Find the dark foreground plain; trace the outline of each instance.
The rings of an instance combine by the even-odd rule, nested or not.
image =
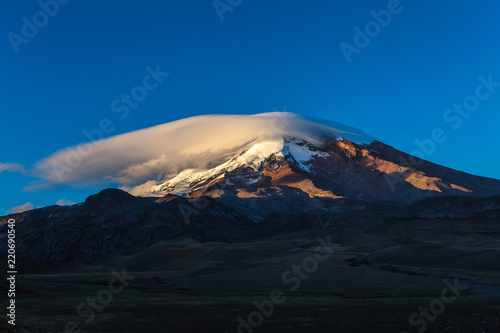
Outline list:
[[[19,274],[17,282],[17,328],[11,332],[64,332],[68,322],[75,322],[73,332],[238,332],[238,316],[248,321],[249,314],[259,311],[253,303],[268,304],[273,290],[279,289],[286,298],[281,304],[275,304],[270,314],[257,327],[241,328],[240,332],[420,332],[457,332],[500,332],[500,227],[498,215],[488,215],[461,219],[396,218],[383,220],[367,217],[348,218],[318,229],[301,231],[244,242],[202,242],[183,236],[157,244],[133,255],[112,257],[100,266],[76,265],[45,274]],[[123,268],[133,279],[104,306],[98,302],[94,317],[90,316],[88,301],[101,293],[102,299],[113,277],[112,269],[121,272]],[[429,320],[419,314],[414,317],[413,327],[408,319],[414,313],[440,303],[444,289],[449,301],[434,317],[429,309]],[[294,264],[312,263],[317,252],[328,258],[316,266],[309,266],[310,274],[301,269],[301,276],[292,272]],[[331,236],[332,246],[318,251],[318,236],[324,240]],[[456,299],[445,283],[460,285]],[[2,332],[8,329],[4,319],[1,328]],[[2,278],[2,295],[7,285]]]

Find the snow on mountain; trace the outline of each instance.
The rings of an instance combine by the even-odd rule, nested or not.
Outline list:
[[[314,157],[321,157],[326,158],[330,156],[326,153],[318,150],[313,146],[305,141],[294,138],[280,138],[270,141],[257,143],[238,154],[226,162],[214,168],[207,170],[186,169],[173,178],[151,189],[150,193],[161,195],[168,193],[179,195],[187,195],[194,190],[208,185],[209,183],[223,178],[225,173],[230,172],[241,167],[251,167],[255,172],[259,172],[267,161],[272,158],[277,158],[281,160],[292,159],[299,166],[306,171],[310,171],[308,164]],[[202,182],[208,179],[210,182]]]

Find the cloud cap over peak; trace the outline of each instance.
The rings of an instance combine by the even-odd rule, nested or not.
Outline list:
[[[293,137],[303,139],[320,147],[327,137],[342,137],[357,143],[370,143],[373,138],[358,130],[338,123],[309,119],[293,113],[285,112],[272,112],[253,115],[203,115],[179,120],[119,135],[58,151],[37,163],[34,171],[35,175],[49,183],[85,183],[100,182],[117,183],[121,185],[135,185],[148,181],[160,181],[187,168],[206,169],[226,161],[239,151],[253,144],[281,137]]]

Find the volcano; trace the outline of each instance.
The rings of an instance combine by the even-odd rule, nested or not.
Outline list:
[[[290,131],[284,126],[264,138],[259,137],[229,154],[227,149],[219,156],[212,156],[213,161],[221,161],[209,168],[185,168],[170,178],[146,190],[149,195],[160,196],[170,194],[192,198],[206,196],[230,205],[252,207],[260,212],[281,211],[294,208],[326,210],[337,210],[339,202],[356,201],[360,203],[387,205],[408,205],[423,199],[442,196],[464,196],[487,197],[500,193],[500,181],[472,175],[432,163],[404,153],[358,130],[336,123],[312,121],[298,115],[288,113],[282,114],[261,114],[260,117],[271,117],[275,123],[292,124]],[[242,118],[230,125],[244,129],[248,119]],[[287,201],[290,205],[283,205],[278,203]],[[274,206],[268,203],[275,202]]]

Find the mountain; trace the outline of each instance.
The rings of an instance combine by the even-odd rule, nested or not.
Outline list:
[[[208,133],[213,136],[205,139],[214,143],[209,150],[206,142],[199,143],[208,150],[202,155],[208,163],[205,168],[181,167],[177,173],[153,184],[150,179],[141,187],[141,197],[116,189],[108,189],[87,198],[86,202],[68,207],[52,206],[0,218],[1,231],[5,233],[8,217],[16,218],[20,244],[19,255],[28,269],[51,269],[60,265],[90,265],[103,264],[115,257],[135,255],[155,244],[185,237],[203,242],[243,242],[302,230],[329,228],[345,220],[381,222],[390,219],[466,218],[474,216],[488,220],[498,217],[499,201],[500,181],[463,173],[410,156],[358,130],[336,123],[322,123],[290,113],[240,117],[216,116],[219,122],[212,122],[214,117],[190,119],[172,125],[130,135],[125,141],[163,137],[173,138],[172,130],[178,135]],[[109,151],[109,147],[118,147],[123,138],[119,136],[101,142],[95,152],[101,157],[100,165],[115,162],[111,156],[102,157],[98,149]],[[212,133],[202,121],[207,121],[221,131],[221,123],[232,126],[228,132]],[[193,156],[175,156],[177,167],[188,165]],[[250,134],[244,127],[256,130],[256,124],[268,126],[265,132]],[[233,140],[226,143],[222,138]]]
[[[373,204],[390,204],[407,205],[429,197],[448,196],[469,196],[484,197],[500,194],[500,181],[461,172],[420,159],[397,150],[359,131],[334,128],[316,122],[312,131],[293,132],[302,136],[289,136],[294,133],[282,132],[264,140],[255,140],[229,155],[221,156],[215,160],[222,161],[210,168],[199,169],[187,168],[157,185],[151,187],[146,191],[151,195],[158,195],[172,194],[190,197],[207,196],[230,205],[253,207],[262,212],[268,213],[274,209],[263,203],[257,205],[255,202],[283,201],[300,202],[304,208],[325,209],[335,208],[336,204],[347,199]],[[278,203],[273,211],[281,211],[284,207]],[[296,121],[300,120],[299,115],[287,115]],[[308,125],[301,124],[305,127],[310,126],[310,120],[301,119]],[[314,131],[321,127],[321,133]]]

